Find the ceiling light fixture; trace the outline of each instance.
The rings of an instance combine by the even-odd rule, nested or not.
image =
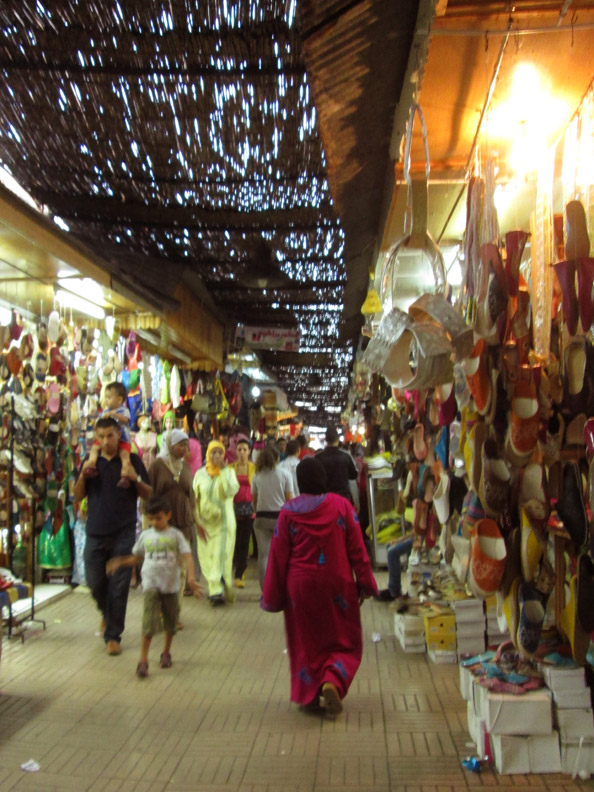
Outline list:
[[[93,318],[100,319],[105,319],[105,312],[103,308],[71,292],[62,289],[58,289],[55,294],[56,299],[61,306],[69,307],[76,311],[83,313]]]

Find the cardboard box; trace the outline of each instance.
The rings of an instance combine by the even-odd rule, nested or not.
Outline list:
[[[458,638],[475,638],[479,635],[484,640],[484,635],[485,627],[484,620],[478,620],[480,621],[462,622],[456,622],[456,634]]]
[[[459,670],[459,686],[461,695],[464,700],[471,703],[474,713],[473,688],[474,676],[470,670],[460,665]]]
[[[481,757],[487,757],[491,762],[493,759],[489,735],[486,730],[485,721],[478,718],[474,712],[472,702],[467,702],[467,717],[468,729],[470,736],[476,747],[476,754]]]
[[[549,690],[542,688],[535,691],[530,691],[521,695],[504,694],[488,692],[484,714],[487,731],[492,735],[520,735],[527,736],[551,734],[553,730],[552,711],[552,695]]]
[[[569,774],[574,778],[578,776],[585,778],[590,776],[594,771],[594,742],[584,739],[577,742],[567,743],[561,742],[561,772]]]
[[[426,635],[427,650],[438,651],[444,651],[456,653],[457,645],[455,633],[454,634],[445,636],[433,635]]]
[[[441,614],[439,615],[427,615],[424,619],[425,633],[427,638],[434,636],[444,637],[448,635],[455,635],[456,631],[456,618],[454,614],[449,615]]]
[[[484,621],[484,615],[482,601],[474,599],[467,599],[465,600],[458,600],[453,602],[452,605],[455,615],[457,624],[480,621]]]
[[[546,684],[548,688],[554,691],[569,690],[582,690],[586,687],[585,672],[583,667],[570,667],[554,666],[542,663],[541,669]]]
[[[544,736],[527,736],[491,735],[491,739],[496,769],[501,774],[534,773],[557,773],[561,771],[561,757],[558,733],[554,732],[550,735]]]
[[[428,653],[429,659],[433,662],[437,664],[449,664],[458,662],[457,653],[454,651],[448,651],[428,649]]]
[[[417,634],[408,635],[400,631],[396,631],[396,637],[402,649],[407,653],[425,653],[426,649],[424,634],[417,635]]]
[[[530,761],[527,738],[518,736],[495,735],[491,735],[491,742],[494,762],[497,770],[500,774],[524,774],[530,772]]]
[[[575,710],[573,709],[588,709],[591,705],[590,690],[586,688],[575,690],[553,690],[553,696],[556,707],[560,710],[565,709]]]
[[[579,741],[580,738],[592,739],[594,742],[594,718],[592,708],[586,709],[558,709],[556,712],[556,724],[560,733],[562,742],[566,742]]]
[[[406,613],[400,614],[395,612],[394,617],[394,630],[406,635],[418,634],[424,637],[424,621],[422,616]]]

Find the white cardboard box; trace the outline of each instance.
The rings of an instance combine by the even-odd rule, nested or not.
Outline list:
[[[591,704],[590,692],[588,688],[584,688],[576,690],[554,690],[553,693],[554,702],[558,710],[567,709],[571,710],[578,709],[588,708]]]
[[[478,635],[484,642],[484,633],[485,629],[484,620],[477,621],[463,622],[456,621],[456,634],[458,638],[476,638]]]
[[[556,721],[560,734],[562,742],[566,742],[579,741],[580,738],[588,738],[594,740],[594,718],[592,708],[586,709],[558,709],[556,712]]]
[[[574,778],[579,775],[590,776],[594,771],[594,743],[590,740],[583,740],[575,742],[561,742],[561,771],[570,775]]]
[[[469,701],[467,704],[467,721],[469,734],[476,747],[476,752],[478,756],[482,757],[490,753],[489,738],[487,734],[484,720],[477,718],[474,712],[473,704]]]
[[[433,662],[437,664],[444,664],[457,663],[458,660],[456,651],[438,650],[429,649],[428,652],[429,659]]]
[[[569,690],[584,690],[586,687],[585,672],[583,667],[570,668],[557,666],[553,666],[543,663],[541,668],[545,682],[548,688],[554,691]]]
[[[459,670],[459,682],[460,692],[463,699],[471,703],[474,713],[474,705],[472,692],[474,676],[469,669],[460,665]]]
[[[542,688],[535,691],[530,691],[521,695],[505,694],[488,692],[484,714],[487,731],[492,735],[520,735],[527,736],[551,734],[553,730],[552,713],[552,697],[549,690]]]
[[[456,624],[462,623],[480,621],[484,621],[483,605],[481,601],[474,599],[469,599],[465,600],[458,600],[451,603],[456,616]]]
[[[554,732],[545,736],[525,736],[491,735],[491,740],[496,768],[500,774],[535,773],[557,773],[561,771],[561,758],[558,732]]]
[[[424,637],[424,622],[422,616],[408,614],[406,613],[400,614],[395,612],[394,617],[394,626],[395,632],[400,631],[400,633],[406,635],[419,634]]]

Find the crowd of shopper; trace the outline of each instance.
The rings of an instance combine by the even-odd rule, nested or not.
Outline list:
[[[326,430],[326,447],[316,455],[303,434],[295,439],[271,439],[254,450],[246,433],[209,441],[203,465],[193,470],[197,455],[191,452],[189,435],[168,422],[161,439],[159,455],[146,467],[128,443],[122,444],[123,422],[113,414],[101,417],[96,424],[97,443],[82,463],[75,489],[75,499],[89,498],[85,562],[87,580],[103,619],[102,632],[109,655],[118,655],[124,628],[131,567],[141,567],[144,602],[140,658],[136,671],[140,678],[148,676],[150,644],[156,631],[165,633],[159,664],[162,669],[172,666],[171,647],[175,633],[183,627],[180,617],[183,595],[207,596],[212,607],[235,601],[235,589],[244,588],[250,548],[257,559],[262,609],[284,612],[291,677],[291,699],[309,710],[338,714],[362,658],[362,638],[359,608],[364,598],[378,595],[358,518],[360,470],[348,450],[340,447],[336,427]],[[143,530],[137,535],[137,501],[143,501]]]

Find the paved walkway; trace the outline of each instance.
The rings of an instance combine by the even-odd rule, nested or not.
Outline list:
[[[573,782],[567,775],[498,777],[491,769],[476,775],[462,770],[460,760],[469,753],[465,708],[457,687],[457,666],[434,666],[423,656],[403,655],[393,636],[391,610],[383,603],[367,602],[363,608],[365,647],[362,666],[346,701],[344,713],[334,721],[302,713],[289,700],[289,680],[281,614],[266,614],[259,609],[255,568],[250,567],[248,585],[234,606],[213,609],[204,601],[184,600],[184,629],[173,642],[173,668],[159,670],[160,635],[152,643],[149,679],[135,678],[142,597],[140,591],[131,591],[127,628],[120,657],[107,657],[97,633],[99,619],[89,594],[75,593],[45,608],[40,615],[47,621],[47,630],[5,644],[0,671],[0,792],[240,792],[327,792],[343,789],[362,792],[456,792],[491,787],[502,791],[523,787],[555,792],[594,790],[594,783]],[[38,773],[23,772],[19,765],[32,757],[42,766]],[[370,639],[376,630],[382,637],[378,643]],[[384,572],[377,577],[385,586]]]

